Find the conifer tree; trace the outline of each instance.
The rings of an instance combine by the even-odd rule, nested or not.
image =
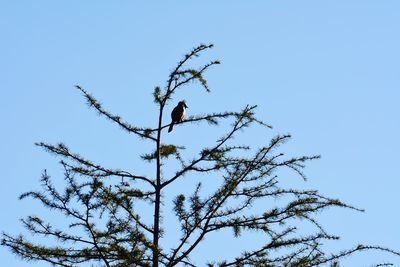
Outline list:
[[[368,250],[379,250],[400,256],[398,252],[379,246],[357,245],[353,248],[334,253],[323,251],[325,242],[340,238],[326,232],[315,216],[321,211],[333,207],[360,210],[337,199],[327,197],[314,190],[301,190],[280,186],[280,170],[288,169],[301,178],[306,178],[303,172],[305,163],[320,158],[316,156],[287,157],[281,150],[281,145],[289,139],[290,135],[277,135],[265,144],[255,148],[235,143],[233,138],[248,127],[259,125],[267,131],[272,127],[255,117],[256,106],[247,105],[239,111],[210,113],[190,116],[176,123],[178,128],[204,122],[217,127],[223,120],[231,123],[225,134],[216,138],[216,142],[200,151],[191,159],[183,158],[181,146],[163,143],[163,138],[169,126],[170,117],[165,108],[173,102],[174,93],[195,81],[206,91],[210,91],[203,74],[211,67],[221,63],[213,60],[197,69],[187,66],[189,62],[213,45],[199,45],[183,57],[170,74],[164,88],[156,87],[153,93],[154,101],[159,112],[158,119],[153,128],[139,127],[108,111],[88,92],[80,86],[75,86],[83,95],[90,107],[125,131],[154,146],[154,150],[149,153],[141,153],[142,160],[153,163],[155,172],[140,176],[138,172],[116,169],[98,164],[72,151],[64,144],[36,143],[39,147],[61,158],[60,163],[64,173],[65,187],[62,191],[56,189],[49,174],[45,170],[41,177],[42,191],[31,191],[21,195],[20,199],[31,198],[38,201],[55,214],[65,217],[67,228],[49,224],[46,219],[31,215],[21,220],[30,233],[50,241],[42,242],[21,235],[15,236],[3,232],[2,245],[10,248],[13,253],[28,261],[43,261],[55,266],[153,266],[199,266],[191,256],[201,242],[217,231],[232,230],[234,239],[250,231],[254,231],[265,237],[266,243],[256,249],[249,249],[244,243],[242,254],[220,261],[209,259],[209,266],[338,266],[341,259],[356,252]],[[193,189],[177,194],[173,202],[173,212],[163,209],[163,191],[192,173],[210,174],[221,182],[221,186],[211,193],[203,193],[206,183],[199,183]],[[159,244],[164,232],[169,232],[168,228],[164,229],[160,219],[162,213],[166,216],[175,216],[180,225],[180,240],[171,248],[164,248]],[[176,172],[170,176],[164,175],[163,169],[168,158],[175,159]],[[146,221],[142,215],[145,211],[135,208],[139,202],[151,207],[153,221]],[[314,227],[314,233],[304,234],[297,226],[300,221],[306,221]],[[254,203],[264,203],[264,210],[254,209]]]

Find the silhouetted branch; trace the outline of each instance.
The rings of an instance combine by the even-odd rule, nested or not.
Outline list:
[[[124,122],[120,116],[116,116],[105,110],[102,106],[96,99],[80,86],[76,85],[75,87],[82,92],[88,103],[89,107],[92,107],[96,109],[100,115],[102,115],[117,124],[123,129],[130,133],[132,133],[146,139],[149,139],[155,141],[157,139],[148,134],[144,134],[147,133],[147,132],[145,128],[141,128],[135,127],[126,122]]]
[[[204,149],[201,154],[201,156],[197,159],[192,161],[189,165],[185,167],[181,170],[176,173],[176,175],[171,178],[163,183],[162,182],[162,187],[164,187],[171,183],[189,171],[194,167],[200,162],[204,160],[205,160],[206,157],[210,155],[221,147],[232,137],[234,133],[243,128],[248,126],[251,122],[250,119],[246,121],[246,117],[242,116],[237,119],[234,123],[231,130],[224,137],[220,138],[218,142],[215,146],[210,149]],[[247,112],[249,110],[254,108],[252,107],[248,108],[248,107],[244,109],[243,113]]]
[[[204,121],[210,124],[214,125],[218,125],[220,119],[227,119],[232,117],[236,118],[242,115],[241,112],[223,112],[219,113],[213,113],[204,115],[192,116],[187,117],[187,118],[180,122],[175,122],[174,124],[178,125],[179,124],[184,124],[196,122],[202,122]],[[252,121],[257,122],[257,123],[266,127],[272,129],[272,126],[269,125],[254,117],[252,117]],[[154,132],[158,130],[158,128],[153,128],[155,129],[145,129],[150,132]],[[166,124],[161,127],[161,129],[169,128],[170,124]],[[249,106],[251,110],[256,108],[258,106]]]
[[[41,142],[40,143],[36,143],[36,145],[41,147],[52,153],[66,158],[71,159],[81,164],[90,168],[90,169],[79,167],[80,168],[74,167],[69,165],[74,171],[82,174],[96,176],[96,177],[105,176],[112,176],[125,177],[138,180],[142,180],[148,183],[154,187],[154,182],[147,178],[143,176],[134,175],[126,171],[114,170],[105,168],[88,160],[84,159],[84,158],[77,154],[71,153],[67,147],[63,144],[59,144],[55,146]]]
[[[175,86],[173,86],[173,82],[177,82],[179,78],[180,74],[179,74],[182,67],[185,63],[194,57],[197,57],[203,51],[207,49],[213,48],[213,44],[206,45],[202,44],[200,44],[200,45],[194,48],[187,54],[184,57],[176,66],[174,70],[170,73],[168,81],[167,80],[166,92],[162,100],[164,106],[166,102],[170,98],[176,88],[176,84]],[[207,86],[205,90],[208,90]],[[219,63],[215,63],[213,64],[217,64]]]
[[[397,256],[400,256],[400,252],[394,250],[379,246],[361,245],[359,245],[354,248],[348,250],[344,250],[336,254],[331,254],[330,256],[326,257],[322,257],[316,261],[311,265],[309,266],[319,266],[322,264],[332,262],[336,260],[338,260],[353,254],[357,252],[368,250],[374,250],[386,252]]]

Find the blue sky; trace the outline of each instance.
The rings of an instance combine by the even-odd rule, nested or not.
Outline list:
[[[255,147],[277,133],[291,133],[294,139],[282,149],[292,155],[321,154],[323,159],[309,164],[306,170],[309,179],[306,185],[294,178],[294,185],[318,189],[323,193],[365,209],[365,213],[342,210],[330,210],[321,214],[321,222],[332,232],[342,236],[342,240],[328,247],[334,251],[360,243],[383,245],[398,250],[400,236],[398,211],[400,179],[398,168],[400,145],[400,48],[400,1],[339,0],[333,1],[148,1],[144,4],[137,1],[22,1],[1,0],[0,5],[0,78],[1,82],[0,113],[2,124],[0,161],[2,185],[0,189],[1,209],[0,230],[13,233],[22,231],[18,219],[27,215],[44,212],[36,202],[17,200],[19,193],[38,188],[40,172],[46,167],[56,180],[62,178],[56,159],[35,147],[33,142],[44,141],[55,143],[61,141],[87,157],[110,166],[123,167],[138,163],[138,155],[148,148],[90,111],[73,85],[79,84],[95,95],[107,108],[140,125],[151,125],[157,116],[151,97],[152,89],[157,85],[163,86],[169,72],[182,55],[200,43],[215,43],[215,48],[203,56],[199,62],[219,58],[223,64],[211,70],[207,76],[212,93],[207,94],[196,85],[178,93],[176,100],[186,98],[190,114],[237,109],[247,104],[259,104],[258,116],[275,127],[270,133],[261,132],[248,142]],[[385,254],[367,253],[347,259],[344,266],[365,266],[387,260],[400,267],[400,259]],[[204,139],[206,128],[174,131],[175,136],[167,136],[166,141],[175,142]],[[7,250],[0,247],[1,266],[17,267],[32,266],[19,260]],[[212,255],[217,245],[210,244],[195,255],[200,263],[204,255]],[[231,235],[224,235],[222,241],[227,243]],[[148,165],[143,171],[151,170]]]

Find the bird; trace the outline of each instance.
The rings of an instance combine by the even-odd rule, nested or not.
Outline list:
[[[172,111],[171,114],[171,118],[172,120],[168,130],[168,132],[171,132],[175,123],[180,122],[184,119],[185,111],[188,107],[186,104],[185,100],[181,100],[177,105]]]

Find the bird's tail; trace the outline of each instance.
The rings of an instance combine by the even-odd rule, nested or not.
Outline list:
[[[169,127],[168,132],[171,132],[173,129],[174,122],[171,122],[171,123]]]

